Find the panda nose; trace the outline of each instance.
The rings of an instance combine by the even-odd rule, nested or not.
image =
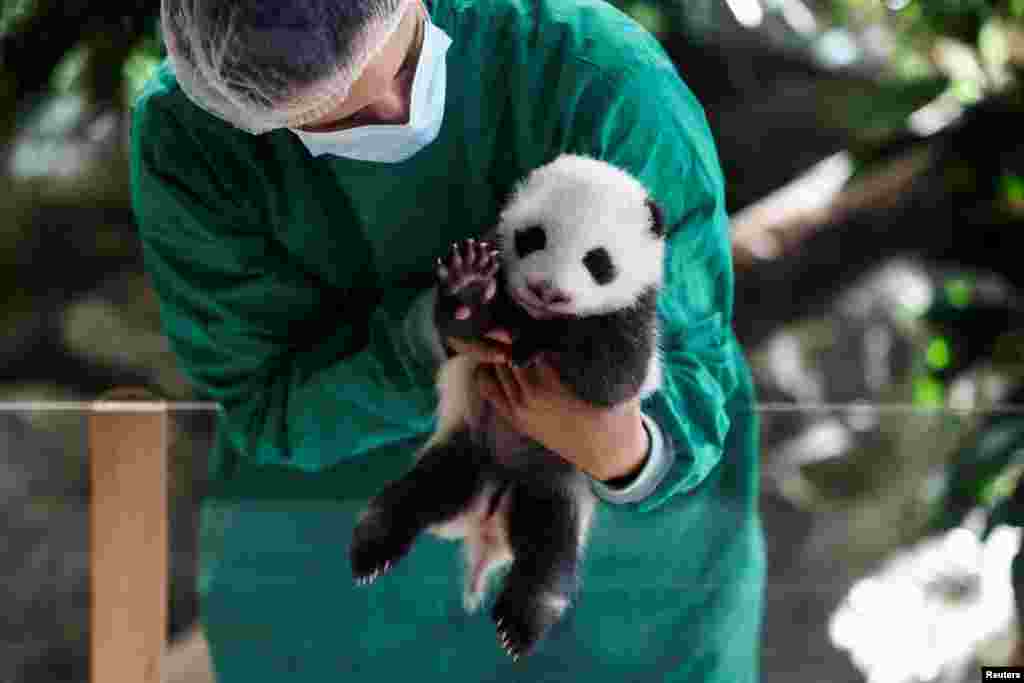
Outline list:
[[[552,304],[569,303],[571,299],[568,295],[556,289],[547,281],[541,282],[531,282],[527,285],[530,292],[536,296],[538,300],[548,305]]]

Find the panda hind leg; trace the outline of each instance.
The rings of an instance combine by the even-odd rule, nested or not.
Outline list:
[[[350,559],[354,579],[360,584],[374,581],[380,575],[385,573],[408,553],[417,536],[428,527],[450,521],[468,508],[483,489],[487,478],[489,465],[485,456],[472,441],[468,430],[461,430],[450,435],[448,439],[434,444],[421,454],[415,466],[402,477],[391,482],[372,500],[354,529],[350,551]]]
[[[512,566],[497,597],[491,616],[497,626],[499,639],[508,654],[515,659],[530,653],[562,616],[576,592],[580,560],[581,518],[579,507],[570,489],[551,482],[541,483],[535,481],[519,482],[513,489],[508,512],[508,538],[514,558]]]

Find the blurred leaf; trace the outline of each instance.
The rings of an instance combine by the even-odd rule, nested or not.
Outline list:
[[[954,96],[961,102],[965,104],[974,104],[981,100],[983,96],[983,92],[982,87],[976,79],[963,78],[957,80],[952,84],[951,91]]]
[[[935,77],[936,70],[933,64],[918,50],[906,44],[898,44],[894,50],[893,57],[893,68],[896,75],[906,81],[916,81]]]
[[[949,366],[951,356],[950,347],[948,341],[944,338],[938,337],[931,340],[928,345],[926,353],[926,361],[929,367],[933,369],[940,370]]]
[[[646,29],[653,34],[657,35],[665,32],[667,28],[668,23],[661,8],[647,2],[636,2],[628,7],[626,12]]]
[[[123,75],[125,82],[126,97],[129,105],[133,103],[161,61],[159,43],[153,38],[146,38],[133,50],[125,62],[123,68]]]
[[[981,501],[992,508],[1011,496],[1021,475],[1024,471],[1024,464],[1010,464],[1004,469],[998,472],[985,486],[981,492]]]
[[[967,278],[960,277],[948,280],[944,285],[944,291],[947,298],[951,305],[957,308],[964,308],[970,303],[972,294],[972,284]]]
[[[992,10],[987,0],[915,0],[909,7],[918,8],[920,27],[935,35],[945,35],[971,45],[976,44],[981,26],[992,15]]]
[[[945,389],[943,384],[934,378],[929,376],[922,376],[915,379],[913,383],[913,403],[918,406],[923,407],[941,407],[944,402],[944,397]]]
[[[1000,179],[1000,186],[1001,194],[1010,205],[1018,205],[1024,203],[1024,177],[1010,173],[1006,173]]]
[[[89,54],[89,49],[86,43],[82,42],[77,45],[64,56],[54,71],[51,78],[51,87],[58,93],[68,93],[76,89],[85,70]]]
[[[1024,420],[1018,415],[994,419],[974,438],[957,452],[945,472],[943,485],[944,493],[936,507],[933,522],[936,528],[947,529],[959,525],[969,510],[983,505],[989,507],[1001,505],[1012,493],[1015,485],[1024,470]]]
[[[910,82],[895,81],[854,89],[847,84],[842,88],[825,94],[823,104],[826,116],[839,116],[838,123],[849,128],[873,135],[905,130],[910,115],[939,96],[947,89],[949,82],[945,77],[934,77]]]
[[[1003,69],[1009,61],[1010,55],[1007,32],[1002,22],[994,18],[986,22],[979,35],[979,51],[985,61],[992,69]]]
[[[3,0],[2,9],[0,12],[0,38],[4,37],[15,30],[19,22],[32,15],[36,11],[37,5],[36,0]]]

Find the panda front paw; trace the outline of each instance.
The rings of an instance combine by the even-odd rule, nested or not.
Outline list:
[[[469,239],[453,244],[448,256],[438,259],[436,272],[439,290],[437,320],[439,329],[444,333],[453,327],[462,333],[454,336],[467,336],[464,329],[473,322],[479,322],[480,314],[494,298],[497,291],[497,273],[500,267],[498,252],[489,243]]]

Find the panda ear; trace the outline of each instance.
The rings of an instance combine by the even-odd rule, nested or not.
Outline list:
[[[644,201],[651,214],[652,220],[651,230],[659,238],[664,237],[665,233],[665,226],[663,213],[660,206],[653,200],[649,198]]]

